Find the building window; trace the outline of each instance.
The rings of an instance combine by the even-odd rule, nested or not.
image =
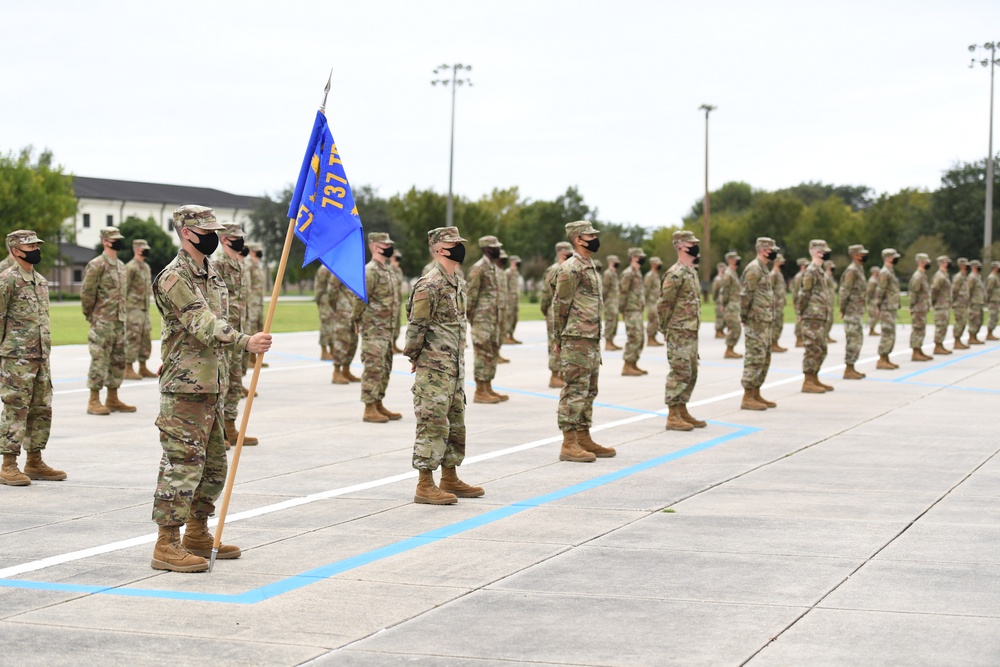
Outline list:
[[[73,269],[73,283],[81,283],[83,279],[83,273],[82,269]]]
[[[106,226],[110,227],[114,225],[113,219],[113,215],[110,214],[106,216]]]
[[[85,228],[89,228],[90,226],[90,214],[88,213],[84,213],[83,216],[82,226]]]

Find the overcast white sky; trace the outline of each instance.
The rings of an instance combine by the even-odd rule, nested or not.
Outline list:
[[[769,190],[809,180],[870,186],[881,192],[908,187],[934,188],[949,164],[986,157],[990,74],[981,68],[969,69],[968,44],[1000,39],[1000,2],[993,0],[858,2],[444,0],[344,1],[63,2],[0,0],[0,151],[48,147],[69,171],[78,175],[210,187],[247,195],[276,192],[294,180],[330,67],[334,80],[327,111],[351,183],[374,185],[384,197],[414,186],[447,192],[450,92],[429,84],[435,65],[469,62],[474,87],[458,89],[454,192],[475,199],[496,187],[517,186],[528,199],[551,199],[575,184],[604,220],[655,227],[677,223],[704,189],[704,102],[719,106],[711,115],[710,181],[713,188],[731,179]]]

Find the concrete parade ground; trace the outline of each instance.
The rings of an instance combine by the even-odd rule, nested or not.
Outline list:
[[[505,346],[494,388],[511,396],[501,405],[472,404],[471,349],[468,354],[467,458],[460,477],[487,490],[485,497],[442,507],[413,504],[416,475],[410,464],[414,429],[408,361],[397,354],[385,405],[405,416],[387,424],[363,424],[359,385],[332,386],[330,362],[319,362],[316,332],[277,334],[247,429],[262,442],[243,451],[223,541],[243,548],[241,559],[216,562],[213,573],[179,574],[149,568],[156,528],[149,518],[159,457],[156,381],[128,381],[119,393],[137,414],[86,415],[88,348],[70,345],[53,349],[54,423],[45,461],[68,472],[68,480],[0,488],[0,665],[472,665],[1000,665],[1000,343],[990,343],[924,363],[910,362],[909,327],[898,327],[894,371],[875,371],[877,339],[866,335],[858,370],[869,374],[864,381],[843,381],[843,329],[837,325],[822,379],[837,389],[825,395],[801,394],[801,354],[787,325],[782,342],[790,352],[775,355],[763,395],[779,404],[767,412],[740,411],[742,360],[725,360],[711,324],[702,325],[700,379],[688,409],[710,425],[687,433],[665,431],[664,381],[668,367],[664,348],[646,348],[639,363],[649,376],[621,377],[622,352],[605,352],[593,433],[599,443],[617,448],[618,457],[587,464],[558,462],[557,390],[548,388],[544,322],[524,322],[517,330],[525,345]]]

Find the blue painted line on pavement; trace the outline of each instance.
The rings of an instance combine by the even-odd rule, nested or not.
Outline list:
[[[746,436],[762,429],[755,427],[733,425],[734,431],[679,450],[548,493],[488,511],[478,516],[443,526],[371,551],[315,568],[239,594],[216,594],[182,591],[72,584],[52,582],[0,579],[0,587],[42,590],[63,592],[192,601],[217,602],[233,604],[254,604],[298,589],[347,571],[431,544],[504,519],[529,509],[537,507],[615,482],[633,475]]]
[[[907,374],[894,379],[893,382],[904,382],[912,378],[928,372],[934,371],[962,361],[1000,350],[1000,347],[991,347],[971,353],[966,353],[948,360],[933,365]]]
[[[992,389],[976,387],[970,387],[951,384],[905,381],[883,378],[867,378],[872,381],[877,382],[899,384],[904,384],[914,386],[974,392],[996,394],[1000,394],[1000,389]]]

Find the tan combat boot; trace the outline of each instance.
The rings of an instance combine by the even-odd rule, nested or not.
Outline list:
[[[761,392],[759,387],[754,389],[754,397],[758,402],[762,403],[769,409],[778,407],[777,406],[776,402],[770,401],[762,397]]]
[[[964,350],[969,349],[969,346],[964,343],[959,339],[956,338],[952,347],[956,350]]]
[[[138,374],[143,378],[154,378],[158,376],[150,370],[147,366],[147,362],[142,360],[139,364]]]
[[[577,441],[577,431],[571,430],[563,431],[563,440],[560,451],[559,460],[573,462],[592,462],[596,461],[596,455],[583,449]]]
[[[771,351],[774,353],[782,353],[787,352],[787,348],[781,347],[777,342],[773,342],[771,346]]]
[[[31,479],[20,471],[17,464],[17,455],[4,453],[3,456],[3,462],[0,468],[0,484],[15,486],[25,486],[31,484]]]
[[[351,382],[344,376],[343,371],[343,366],[338,364],[333,366],[334,368],[331,383],[336,384],[341,384],[345,385]]]
[[[606,345],[605,349],[608,351],[618,351],[623,349],[614,343],[612,339],[606,339]]]
[[[499,397],[495,396],[487,390],[485,382],[477,381],[476,384],[476,388],[473,399],[474,403],[491,404],[495,404],[500,402]]]
[[[458,477],[456,468],[442,466],[442,470],[439,488],[441,491],[452,494],[459,498],[475,498],[483,496],[485,492],[483,488],[469,485],[464,482]]]
[[[833,344],[839,342],[828,335],[827,340],[828,344]]]
[[[593,454],[598,458],[611,458],[616,456],[616,451],[614,448],[604,447],[595,442],[591,437],[589,429],[582,429],[575,432],[576,442],[579,447],[585,451]]]
[[[424,470],[420,470],[416,492],[414,498],[414,502],[420,504],[445,505],[453,504],[457,503],[457,496],[451,493],[443,491],[435,484],[432,471]]]
[[[643,375],[634,362],[625,361],[623,367],[621,374],[623,376],[632,376],[639,377]]]
[[[707,426],[707,422],[696,418],[688,412],[686,404],[681,404],[677,406],[678,414],[683,420],[690,424],[695,428],[703,428]]]
[[[754,390],[751,388],[745,388],[743,398],[741,404],[741,409],[746,410],[762,411],[767,409],[767,405],[761,402],[757,401]]]
[[[128,405],[122,402],[118,397],[118,390],[116,389],[108,388],[107,398],[104,406],[112,412],[118,412],[129,413],[136,412],[137,408],[134,406]]]
[[[890,361],[888,355],[880,355],[879,359],[875,367],[880,370],[894,370],[898,368],[898,366]]]
[[[497,359],[497,363],[500,364],[506,363],[510,363],[510,360],[501,356],[498,353]]]
[[[726,336],[723,330],[716,330],[715,334],[715,338],[718,339],[724,339]]]
[[[402,354],[403,350],[398,347],[397,343],[393,340],[392,347],[392,353],[395,354]]]
[[[126,364],[123,379],[126,380],[141,380],[142,376],[135,371],[133,364]]]
[[[996,341],[1000,340],[997,336],[994,335],[993,330],[987,330],[987,335],[985,340],[990,341]]]
[[[230,442],[231,446],[236,446],[239,434],[236,428],[234,419],[232,420],[227,419],[225,422],[225,438]],[[259,440],[257,438],[244,434],[243,446],[255,446],[259,444]]]
[[[724,355],[724,358],[729,359],[738,359],[743,358],[743,355],[735,352],[733,346],[728,346]]]
[[[95,415],[109,415],[111,411],[100,402],[100,392],[96,390],[91,390],[87,409],[87,413]]]
[[[685,420],[682,415],[678,406],[668,406],[669,409],[668,416],[666,423],[666,430],[685,431],[690,431],[695,428],[693,424]]]
[[[150,566],[154,569],[181,572],[198,572],[207,571],[209,564],[205,558],[189,553],[180,543],[180,530],[178,526],[160,526]]]
[[[825,389],[826,392],[833,392],[835,388],[831,385],[824,383],[819,379],[818,374],[816,374],[815,381],[818,385]]]
[[[333,359],[332,355],[328,346],[321,346],[321,354],[320,361],[328,361]]]
[[[804,343],[802,337],[797,335],[796,340],[795,347],[798,348],[804,347]]]
[[[940,343],[936,343],[933,352],[934,355],[948,355],[953,353],[946,348]]]
[[[658,341],[655,335],[647,337],[647,347],[659,347],[664,345]]]
[[[373,423],[387,423],[390,419],[378,410],[375,403],[366,403],[364,408],[363,421]]]
[[[930,360],[933,358],[924,354],[920,348],[912,348],[911,361],[921,362]]]
[[[214,542],[214,537],[210,532],[207,525],[207,517],[199,518],[190,516],[186,524],[182,545],[190,554],[204,558],[210,558]],[[216,557],[218,559],[231,559],[240,558],[241,550],[238,546],[220,544]]]
[[[968,345],[981,345],[985,342],[979,339],[976,334],[970,334],[968,340]]]
[[[492,387],[492,381],[488,381],[484,384],[486,385],[486,389],[490,394],[499,399],[500,403],[501,402],[509,400],[509,395],[497,393]]]
[[[847,364],[843,376],[844,379],[853,380],[857,380],[864,379],[867,375],[857,371],[854,366],[854,364]]]
[[[801,391],[804,393],[814,393],[819,394],[826,393],[827,390],[818,381],[816,373],[804,373],[805,377]]]
[[[361,381],[361,378],[356,376],[351,373],[350,368],[350,364],[343,364],[342,367],[342,372],[345,378],[349,380],[349,382],[356,383]]]
[[[402,418],[402,416],[400,413],[396,413],[389,410],[384,406],[381,400],[376,401],[375,405],[378,412],[386,417],[390,420],[398,420]]]
[[[869,330],[868,335],[871,336],[875,336],[880,335],[876,331],[874,326],[871,326]]]
[[[559,375],[558,373],[552,371],[548,387],[553,388],[561,388],[565,386],[565,383]]]
[[[27,459],[24,472],[31,480],[52,481],[60,481],[64,480],[68,477],[64,471],[54,469],[45,464],[42,459],[41,450],[27,451]]]

